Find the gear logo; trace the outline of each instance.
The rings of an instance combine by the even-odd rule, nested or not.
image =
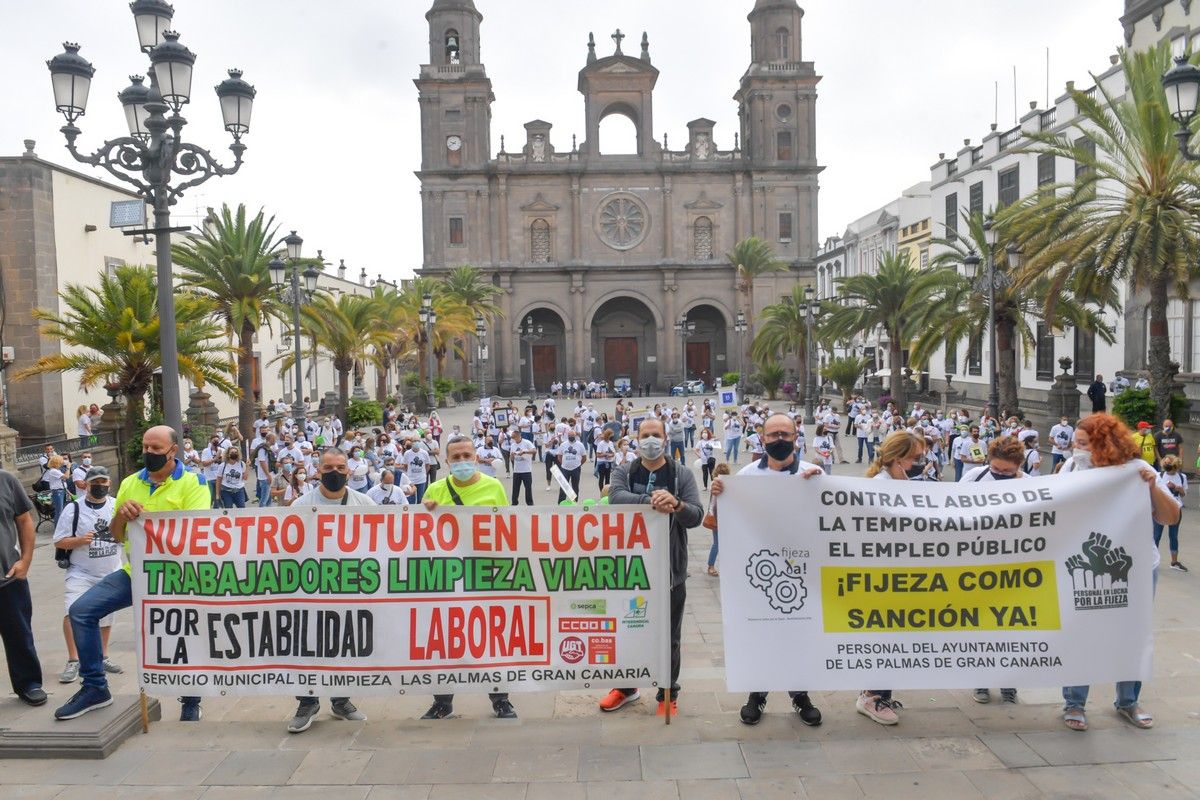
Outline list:
[[[745,570],[751,585],[764,593],[771,607],[785,614],[792,613],[803,608],[807,595],[807,589],[804,583],[801,568],[785,559],[781,554],[763,548],[750,556]]]

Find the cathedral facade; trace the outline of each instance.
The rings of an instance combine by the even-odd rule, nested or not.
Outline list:
[[[417,80],[422,128],[421,184],[424,246],[421,276],[436,277],[463,263],[479,267],[499,289],[502,314],[487,333],[488,365],[485,390],[511,396],[534,386],[543,392],[553,379],[627,380],[663,390],[686,377],[706,381],[743,367],[746,344],[734,328],[740,310],[748,318],[815,273],[818,167],[815,150],[816,72],[801,56],[801,10],[794,0],[757,0],[749,15],[752,42],[750,63],[733,97],[739,108],[740,131],[722,133],[706,118],[691,120],[683,149],[672,150],[653,136],[653,92],[659,72],[652,62],[646,33],[638,44],[617,31],[611,37],[613,52],[602,57],[589,33],[585,64],[577,75],[585,116],[582,141],[552,141],[552,123],[537,118],[525,124],[524,143],[493,149],[491,127],[492,86],[480,57],[481,14],[472,0],[436,0],[428,12],[430,55]],[[768,241],[789,270],[760,277],[747,298],[726,255],[738,241],[752,235]],[[635,153],[607,154],[600,151],[600,122],[614,113],[628,118],[636,132]]]

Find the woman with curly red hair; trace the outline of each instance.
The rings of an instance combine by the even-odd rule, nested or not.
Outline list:
[[[1128,427],[1115,416],[1102,412],[1094,413],[1080,421],[1074,432],[1074,455],[1062,463],[1060,474],[1100,467],[1120,465],[1135,462],[1140,464],[1139,478],[1148,483],[1154,521],[1166,525],[1178,523],[1181,513],[1179,505],[1158,484],[1158,476],[1154,469],[1141,460],[1139,450]],[[1153,727],[1153,717],[1141,709],[1138,703],[1142,682],[1138,681],[1121,681],[1116,684],[1115,706],[1119,714],[1135,726],[1143,729]],[[1090,686],[1063,686],[1064,708],[1064,721],[1071,730],[1086,731],[1087,725],[1084,709]],[[1155,547],[1153,567],[1156,583],[1159,554]]]

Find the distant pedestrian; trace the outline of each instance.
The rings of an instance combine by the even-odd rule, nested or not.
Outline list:
[[[1107,390],[1101,374],[1096,374],[1095,379],[1089,387],[1086,394],[1092,403],[1092,413],[1106,412],[1106,394]]]
[[[28,572],[33,558],[35,543],[35,530],[32,514],[33,506],[18,478],[7,471],[0,471],[0,637],[3,641],[12,689],[22,701],[34,707],[46,703],[47,696],[42,687],[42,671],[35,647],[32,626],[32,601],[28,581]]]

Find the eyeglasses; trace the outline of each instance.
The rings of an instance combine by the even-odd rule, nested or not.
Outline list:
[[[796,435],[788,432],[772,432],[763,435],[763,438],[769,441],[795,441]]]

